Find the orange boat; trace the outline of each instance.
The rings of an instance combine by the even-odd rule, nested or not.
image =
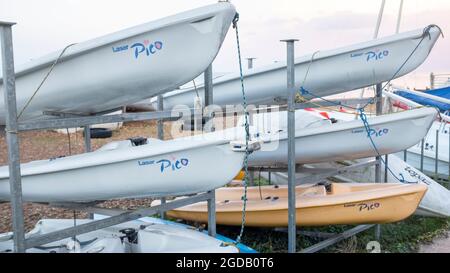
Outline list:
[[[364,224],[377,224],[401,221],[414,213],[427,190],[426,185],[416,184],[351,184],[334,183],[326,185],[317,185],[297,186],[296,191],[296,198],[297,226],[318,226],[347,224],[351,225]],[[254,227],[284,227],[288,225],[288,208],[287,187],[271,186],[263,187],[249,187],[247,196],[246,225]],[[242,198],[244,191],[243,187],[221,188],[216,191],[216,218],[217,224],[235,226],[241,225],[243,204]],[[208,218],[206,201],[177,209],[166,213],[171,217],[192,221],[206,223]]]

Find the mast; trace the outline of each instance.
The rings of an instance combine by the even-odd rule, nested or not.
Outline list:
[[[374,37],[372,38],[376,39],[378,38],[380,26],[382,21],[384,11],[386,2],[386,0],[382,0],[382,2],[378,16],[377,22],[375,30]]]
[[[401,0],[400,5],[398,16],[396,30],[396,34],[398,34],[400,30],[401,21],[402,17],[404,2],[404,0]]]

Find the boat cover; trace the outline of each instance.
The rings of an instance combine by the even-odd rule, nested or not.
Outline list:
[[[396,94],[400,96],[420,104],[425,106],[429,106],[438,108],[441,112],[445,112],[450,110],[450,104],[445,103],[441,102],[428,98],[409,93],[401,90],[400,90],[393,92]],[[447,99],[450,99],[450,87],[445,87],[447,88],[443,88],[426,91],[425,93]]]

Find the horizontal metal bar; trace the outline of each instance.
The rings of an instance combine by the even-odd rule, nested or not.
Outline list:
[[[274,165],[274,167],[262,166],[253,166],[248,168],[249,171],[254,172],[287,172],[287,165]],[[297,165],[296,170],[298,173],[302,169],[301,165]]]
[[[341,241],[349,238],[353,236],[369,229],[375,226],[376,225],[361,225],[346,231],[340,234],[338,234],[329,239],[323,241],[317,244],[307,248],[300,251],[300,253],[315,253],[319,251],[337,243]]]
[[[300,235],[313,238],[320,238],[327,239],[332,237],[336,235],[336,233],[321,232],[307,231],[297,230],[297,234]],[[274,230],[277,232],[287,233],[289,229],[285,228],[275,228]]]
[[[83,117],[56,118],[32,121],[20,122],[18,126],[19,130],[22,131],[38,130],[49,129],[72,128],[81,127],[98,124],[109,123],[123,122],[136,121],[151,120],[166,119],[177,119],[181,117],[181,114],[176,114],[169,111],[164,111],[160,112],[154,112],[132,113],[126,113],[114,115],[95,116]]]
[[[361,104],[365,104],[369,103],[372,99],[340,99],[338,100],[317,101],[310,101],[303,103],[297,103],[295,107],[296,109],[315,108],[325,107],[340,106],[351,106]]]
[[[378,160],[374,160],[368,162],[360,163],[349,166],[344,167],[330,171],[319,174],[309,176],[297,179],[297,184],[309,184],[317,182],[334,176],[343,174],[356,169],[364,168],[369,166],[373,166],[378,164],[381,162]]]
[[[0,22],[0,26],[11,26],[17,24],[15,22],[1,21]]]
[[[120,214],[109,218],[88,223],[54,232],[26,239],[25,243],[26,249],[43,245],[60,240],[81,234],[90,232],[130,221],[136,220],[140,218],[153,215],[198,202],[206,201],[212,197],[211,193],[203,193],[195,196],[177,200],[153,207],[140,209],[133,211]]]

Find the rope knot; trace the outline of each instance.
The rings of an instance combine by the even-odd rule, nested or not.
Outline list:
[[[237,28],[237,24],[239,20],[239,13],[236,13],[234,18],[233,19],[232,24],[233,22],[233,28],[235,29]]]

